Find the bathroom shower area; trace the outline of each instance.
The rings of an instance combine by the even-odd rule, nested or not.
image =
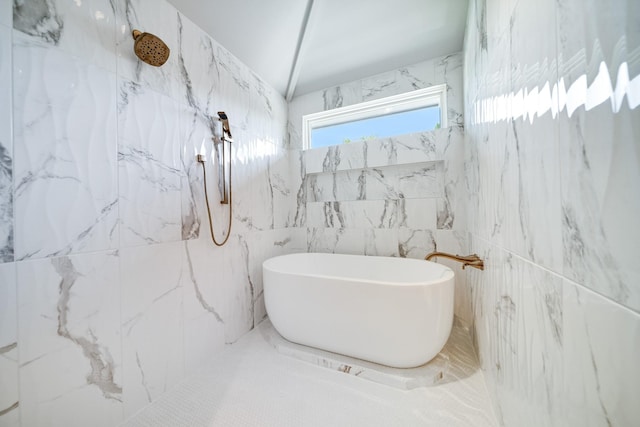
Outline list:
[[[640,4],[634,0],[461,0],[431,3],[433,13],[424,13],[424,1],[403,0],[393,7],[414,12],[397,19],[382,4],[327,0],[275,1],[272,8],[299,18],[293,34],[285,34],[286,19],[263,36],[277,45],[278,55],[256,42],[252,58],[240,58],[236,45],[255,43],[242,33],[237,15],[207,4],[199,11],[195,1],[135,0],[0,0],[0,427],[66,426],[631,426],[639,424],[640,268],[635,259],[640,243],[640,108]],[[410,312],[410,301],[385,296],[392,313],[386,323],[377,290],[338,288],[336,295],[297,303],[289,289],[265,290],[273,259],[302,260],[324,271],[317,255],[344,254],[423,263],[435,251],[439,275],[449,277],[451,316],[432,321],[449,334],[437,356],[402,367],[373,362],[357,352],[374,341],[358,334],[346,340],[352,355],[281,335],[294,313],[322,315],[336,338],[347,332],[332,321],[350,317],[394,337],[395,321]],[[439,122],[432,129],[383,137],[371,135],[330,146],[308,148],[308,118],[441,87]],[[390,43],[402,48],[401,32],[433,40],[444,25],[458,29],[455,44],[438,39],[438,49],[408,57],[368,62],[330,75],[321,64],[340,63]],[[355,34],[349,23],[377,28],[376,13],[396,32],[392,39],[368,39],[349,55],[340,50],[340,39],[321,47],[316,36],[323,34]],[[269,18],[240,1],[230,7],[251,25]],[[393,268],[381,261],[362,268],[378,279]],[[417,347],[433,333],[427,330],[414,339]],[[276,320],[275,305],[289,306]],[[446,254],[465,255],[460,263]]]

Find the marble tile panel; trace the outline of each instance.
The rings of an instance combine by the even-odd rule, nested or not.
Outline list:
[[[0,0],[0,24],[10,28],[12,27],[12,21],[13,15],[12,11],[13,5],[13,1],[9,0]]]
[[[224,329],[225,324],[222,314],[225,301],[225,277],[224,250],[214,245],[210,240],[208,234],[201,237],[183,242],[184,264],[182,277],[184,329],[184,353],[185,375],[191,374],[221,351],[225,344]]]
[[[437,82],[447,84],[447,109],[446,113],[448,121],[448,127],[462,129],[464,125],[463,116],[463,103],[462,70],[463,58],[462,53],[454,53],[434,60],[434,78]]]
[[[2,380],[0,384],[0,426],[19,426],[19,392],[18,369],[18,347],[16,281],[15,263],[0,264],[0,376]]]
[[[384,256],[395,257],[399,256],[398,233],[398,229],[365,228],[364,233],[365,244],[364,249],[364,255],[373,256]]]
[[[251,271],[252,267],[250,263],[252,237],[257,232],[241,234],[232,234],[224,249],[225,281],[225,301],[222,314],[225,321],[225,343],[230,344],[235,342],[254,327],[256,320],[254,303],[259,292],[251,277]]]
[[[198,238],[204,232],[208,232],[208,224],[206,216],[205,194],[203,185],[204,180],[203,165],[195,159],[198,154],[204,155],[206,160],[204,164],[207,168],[206,173],[212,189],[212,196],[218,197],[218,190],[217,157],[214,150],[214,132],[211,131],[209,118],[200,114],[192,108],[188,114],[188,121],[184,123],[186,130],[185,138],[181,143],[180,155],[181,161],[181,195],[182,203],[181,214],[182,218],[181,225],[182,229],[181,236],[183,240]]]
[[[248,245],[247,245],[249,256],[247,269],[249,273],[249,277],[254,289],[253,303],[254,317],[254,326],[261,322],[267,314],[264,302],[263,280],[262,265],[265,260],[274,257],[291,253],[298,253],[306,251],[306,230],[301,228],[291,228],[287,229],[270,230],[252,233],[247,239]]]
[[[398,201],[394,200],[368,200],[362,201],[320,202],[313,202],[307,203],[307,226],[312,227],[339,228],[363,228],[367,229],[374,228],[384,228],[388,229],[397,227],[398,219]]]
[[[249,214],[252,218],[251,222],[254,229],[259,230],[268,230],[274,228],[274,217],[273,212],[275,207],[274,192],[274,184],[270,178],[279,179],[271,174],[271,160],[277,158],[277,149],[274,145],[260,139],[256,138],[251,148],[253,154],[252,159],[247,168],[251,191],[249,197],[251,201],[251,208]],[[278,186],[278,182],[274,183]]]
[[[387,167],[375,168],[366,171],[366,200],[413,198],[419,198],[442,197],[443,193],[442,176],[442,162],[433,162],[408,165],[400,165]]]
[[[470,327],[473,323],[472,294],[469,282],[467,278],[473,268],[469,268],[463,269],[461,263],[443,258],[439,258],[436,262],[446,265],[454,271],[455,277],[454,308],[454,313],[463,324]],[[444,230],[435,230],[434,234],[436,243],[436,250],[454,254],[459,254],[464,255],[471,254],[468,243],[468,234],[466,231]]]
[[[174,11],[172,15],[176,15],[177,35],[177,44],[172,51],[178,66],[179,78],[177,82],[182,92],[180,101],[186,103],[202,115],[215,116],[219,107],[214,104],[215,95],[220,86],[220,67],[217,62],[214,54],[219,45],[202,30],[182,14]]]
[[[637,142],[640,132],[639,109],[630,110],[624,106],[616,115],[611,113],[611,106],[605,103],[587,112],[580,110],[569,119],[560,123],[560,160],[562,167],[560,171],[563,256],[563,270],[566,277],[614,300],[636,311],[640,311],[640,267],[633,257],[640,234],[638,227],[622,227],[621,224],[633,224],[640,213],[640,201],[632,188],[640,181],[640,165]],[[610,141],[606,145],[601,141]]]
[[[298,192],[301,191],[304,179],[299,151],[286,150],[270,160],[269,180],[273,191],[273,208],[274,228],[293,227],[296,223],[296,214],[298,210]]]
[[[12,32],[10,28],[0,25],[0,82],[4,82],[0,86],[0,263],[13,261],[14,257],[13,185],[13,146],[12,123],[12,91],[10,83],[12,76]],[[10,17],[10,2],[3,2],[3,7]],[[4,14],[0,10],[0,15]]]
[[[307,114],[324,111],[323,99],[320,92],[314,92],[309,94],[304,95],[293,98],[288,104],[288,114],[287,129],[288,145],[289,149],[302,150],[302,117]]]
[[[365,242],[365,229],[345,229],[323,228],[307,228],[307,252],[337,253],[350,254],[363,254]]]
[[[362,85],[360,81],[354,81],[320,91],[322,95],[323,107],[322,111],[326,111],[355,104],[362,102]]]
[[[180,380],[184,373],[184,349],[183,286],[188,276],[183,269],[185,253],[184,242],[175,242],[120,249],[120,264],[122,293],[121,326],[122,334],[123,398],[124,415],[126,419],[142,407],[156,399]]]
[[[118,277],[118,252],[109,251],[28,261],[17,263],[20,384],[20,412],[22,425],[112,426],[122,421],[123,380],[119,321],[120,309],[120,289]]]
[[[485,260],[485,271],[469,270],[467,279],[473,294],[474,326],[481,364],[487,375],[489,390],[496,398],[494,405],[498,419],[505,425],[522,425],[524,419],[527,425],[557,425],[557,420],[561,412],[560,401],[562,382],[563,344],[564,340],[562,299],[563,295],[562,278],[521,258],[494,246],[489,245],[480,239],[473,239],[471,251],[476,252]]]
[[[560,78],[564,79],[567,86],[586,73],[588,87],[592,84],[599,71],[600,63],[604,62],[614,87],[620,65],[624,62],[628,63],[631,78],[640,73],[640,63],[637,59],[637,38],[640,31],[640,24],[632,17],[637,15],[640,10],[638,4],[634,0],[611,1],[583,1],[571,0],[557,4],[557,32],[559,55]]]
[[[396,70],[378,74],[361,80],[362,88],[362,95],[363,101],[368,101],[382,98],[393,95],[398,93],[398,86],[399,72]]]
[[[398,251],[400,257],[423,259],[427,254],[436,250],[437,246],[436,234],[433,230],[423,229],[413,229],[402,227],[398,228]]]
[[[119,194],[122,246],[129,246],[180,240],[182,234],[181,185],[183,173],[180,153],[181,145],[187,138],[188,126],[193,116],[189,110],[167,97],[146,89],[133,82],[122,80],[119,84],[118,119],[119,138],[118,147]]]
[[[430,198],[422,199],[398,199],[398,226],[414,229],[435,229],[437,224],[437,201],[440,199]]]
[[[49,47],[56,47],[81,60],[95,65],[112,72],[116,72],[115,31],[115,5],[113,1],[107,0],[88,0],[76,2],[71,2],[56,0],[48,1],[15,1],[13,8],[13,28],[28,37],[31,42]]]
[[[117,246],[116,104],[115,99],[116,90],[115,75],[94,66],[87,65],[56,49],[49,49],[32,43],[22,34],[14,31],[13,61],[14,73],[14,102],[13,113],[15,150],[14,154],[15,210],[15,259],[26,259],[108,249]],[[47,215],[43,221],[42,211]]]
[[[365,199],[366,177],[368,171],[361,169],[356,170],[335,172],[336,173],[323,173],[307,175],[307,189],[306,194],[309,202],[323,202],[334,201],[361,200]]]
[[[116,8],[116,33],[115,37],[117,60],[117,71],[120,78],[126,79],[134,82],[145,88],[151,89],[177,100],[186,101],[187,90],[181,69],[180,53],[178,14],[174,7],[167,2],[150,2],[142,0],[116,0],[115,4]],[[132,35],[134,29],[151,33],[161,38],[171,51],[170,55],[166,63],[161,67],[154,67],[147,64],[138,59],[133,50],[134,42]]]
[[[640,345],[640,315],[621,306],[572,282],[564,280],[563,302],[564,362],[563,366],[562,411],[558,425],[633,425],[640,417],[640,411],[636,398],[640,384],[640,369],[637,364],[637,350]]]
[[[346,144],[317,148],[305,151],[305,157],[306,173],[332,172],[364,168],[366,156],[366,145],[358,143]]]
[[[442,159],[438,155],[439,151],[437,147],[441,139],[440,135],[445,133],[445,130],[434,130],[434,131],[414,133],[395,136],[390,138],[382,138],[370,141],[366,141],[367,149],[367,167],[371,168],[391,165],[432,161]]]

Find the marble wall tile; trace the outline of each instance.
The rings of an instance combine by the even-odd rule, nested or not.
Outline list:
[[[366,145],[355,143],[353,144],[345,144],[337,146],[323,147],[305,151],[305,164],[307,173],[332,172],[361,168],[365,167],[366,154]]]
[[[433,198],[420,198],[416,199],[398,199],[398,226],[414,229],[435,229],[437,225],[437,199]]]
[[[298,212],[298,194],[302,189],[304,178],[300,156],[296,152],[282,149],[279,149],[280,154],[270,160],[269,180],[273,193],[273,210],[274,228],[294,227],[296,223],[296,215]]]
[[[0,84],[0,91],[0,263],[14,261],[14,243],[13,198],[13,154],[11,88],[10,84]],[[0,24],[0,82],[10,82],[12,74],[12,55],[11,51],[12,37],[12,32],[10,28]],[[6,6],[10,2],[3,2],[4,11],[10,16],[10,8]]]
[[[398,200],[365,200],[361,201],[319,202],[307,203],[307,223],[309,227],[340,228],[391,229],[397,227],[398,221]]]
[[[322,90],[323,109],[326,110],[337,108],[354,104],[360,102],[363,98],[363,90],[361,81],[353,81],[355,82],[346,83],[333,87]]]
[[[635,193],[629,189],[640,180],[639,163],[632,147],[638,133],[638,112],[626,86],[626,73],[637,64],[637,44],[640,24],[627,18],[637,11],[636,2],[515,2],[471,1],[465,50],[466,179],[471,249],[485,259],[485,272],[472,270],[467,273],[473,311],[473,329],[480,358],[501,425],[626,425],[638,418],[636,405],[626,397],[637,394],[639,369],[631,362],[638,339],[638,269],[632,257],[636,229],[629,227],[640,212]],[[640,66],[628,74],[631,81],[640,72]]]
[[[488,373],[489,389],[496,398],[494,404],[498,420],[504,425],[556,425],[561,409],[558,401],[562,391],[563,334],[563,283],[562,278],[519,257],[474,238],[472,242],[471,252],[477,252],[485,261],[485,271],[474,270],[469,272],[470,287],[473,291],[475,331],[481,365]]]
[[[117,245],[117,232],[116,155],[115,76],[93,65],[87,65],[61,51],[34,44],[18,32],[14,32],[13,60],[14,74],[14,136],[15,228],[15,259],[26,259],[113,248]],[[41,212],[47,212],[46,221],[42,220]]]
[[[444,82],[447,86],[447,111],[448,127],[461,129],[464,127],[463,112],[463,95],[461,81],[462,83],[462,69],[463,57],[461,53],[454,53],[438,59],[435,63],[434,80],[440,82]]]
[[[370,200],[429,198],[443,196],[442,170],[442,162],[431,162],[429,163],[424,163],[375,168],[366,171],[366,181],[365,188],[366,199]]]
[[[118,323],[120,312],[120,288],[118,278],[118,252],[109,251],[36,260],[17,263],[19,361],[20,365],[20,411],[22,425],[62,425],[77,426],[94,425],[111,426],[122,421],[123,380],[122,371],[120,330]]]
[[[433,230],[425,229],[413,229],[402,227],[398,228],[398,249],[400,257],[422,259],[429,253],[437,250],[436,234]]]
[[[17,372],[20,368],[20,399],[22,407],[2,414],[0,425],[17,425],[19,412],[24,412],[23,425],[115,425],[164,392],[198,365],[209,360],[228,342],[234,342],[265,316],[260,267],[268,255],[307,250],[306,228],[286,229],[304,223],[306,188],[302,155],[289,156],[287,146],[286,101],[236,58],[167,3],[142,0],[91,0],[80,2],[41,1],[13,3],[2,0],[0,8],[0,96],[0,125],[1,166],[0,190],[0,285],[13,283],[6,269],[18,268],[19,299],[3,298],[2,316],[8,316],[12,306],[20,320],[19,339],[25,343],[18,359],[17,337],[7,346],[0,342],[2,367],[2,398],[18,400]],[[226,211],[217,204],[218,181],[212,137],[220,134],[216,111],[227,111],[234,136],[234,226],[231,247],[219,248],[209,241],[209,226],[205,214],[202,171],[194,155],[206,154],[216,233],[227,227]],[[133,53],[132,28],[157,34],[173,51],[166,65],[156,69],[140,62]],[[57,328],[59,307],[66,309],[65,328]],[[7,225],[12,223],[14,207],[17,214],[15,232]],[[103,378],[93,374],[102,367]]]
[[[364,255],[371,256],[388,256],[395,257],[399,256],[398,233],[398,229],[393,228],[389,229],[377,228],[366,228],[364,231]]]
[[[204,180],[203,165],[197,161],[197,155],[201,154],[205,156],[205,162],[207,177],[216,198],[219,198],[218,185],[219,177],[217,173],[217,163],[218,158],[216,149],[219,145],[214,145],[217,129],[211,130],[212,122],[208,116],[204,116],[196,111],[185,109],[189,121],[183,122],[186,130],[184,140],[180,143],[181,175],[181,197],[182,201],[181,214],[181,236],[183,240],[193,239],[199,237],[206,222],[207,224],[206,214],[205,195],[203,185]]]
[[[563,270],[568,278],[586,286],[636,311],[640,311],[640,269],[631,252],[640,236],[638,227],[621,227],[621,224],[632,224],[640,213],[640,202],[635,191],[629,190],[640,181],[640,161],[637,155],[637,143],[640,132],[640,109],[630,109],[631,94],[622,91],[623,79],[619,71],[623,62],[628,69],[630,79],[638,78],[640,63],[637,57],[640,24],[628,17],[639,9],[636,2],[590,2],[586,5],[575,1],[570,1],[558,6],[559,76],[567,88],[567,108],[559,113],[561,170],[560,174],[563,254]],[[593,88],[598,80],[605,84],[598,99],[603,103],[576,108],[573,112],[569,107],[572,96],[579,98],[586,96],[586,87]],[[573,84],[582,77],[586,77],[585,87],[579,93],[573,88],[582,84]]]
[[[564,362],[563,366],[562,413],[560,425],[633,425],[640,417],[640,409],[635,398],[640,390],[640,370],[637,365],[637,350],[640,345],[640,315],[565,279],[563,298]]]
[[[112,72],[116,72],[115,49],[115,4],[109,0],[91,0],[79,2],[71,2],[56,0],[26,2],[18,1],[14,2],[13,13],[13,28],[26,35],[31,42],[49,47],[56,47],[75,57]]]
[[[179,36],[178,13],[172,5],[165,1],[153,2],[142,0],[117,0],[115,4],[116,10],[116,33],[115,38],[118,76],[131,81],[177,100],[185,100],[186,92],[180,66],[180,55],[175,55],[179,50]],[[134,29],[151,33],[161,38],[167,46],[171,49],[171,53],[166,63],[161,67],[150,66],[139,60],[133,51],[134,41],[131,34]]]
[[[362,200],[366,198],[366,179],[367,171],[363,169],[355,169],[357,170],[343,171],[332,173],[327,173],[311,174],[306,176],[306,181],[307,187],[306,194],[308,202],[318,202],[356,200]]]
[[[13,13],[12,14],[13,2],[10,0],[0,0],[0,25],[3,25],[7,27],[12,27],[12,23]]]
[[[345,229],[323,228],[307,228],[307,252],[337,253],[350,254],[363,254],[365,243],[365,229]]]
[[[224,248],[225,278],[225,299],[223,315],[225,322],[225,343],[230,344],[235,342],[244,334],[252,329],[256,323],[255,302],[259,292],[251,276],[252,265],[250,263],[250,246],[256,233],[249,234],[232,234]]]
[[[462,52],[426,61],[369,77],[296,97],[289,104],[289,119],[288,123],[289,145],[291,149],[302,149],[301,126],[303,115],[345,106],[420,89],[443,83],[448,84],[448,117],[450,122],[457,127],[462,127],[462,114],[463,101],[462,92]]]
[[[18,351],[16,279],[15,263],[5,263],[0,265],[0,376],[2,380],[0,384],[0,417],[0,426],[19,426],[19,394],[18,371]]]
[[[212,244],[207,234],[201,238],[193,239],[183,242],[183,269],[182,276],[184,328],[184,358],[185,374],[189,375],[213,357],[223,348],[225,343],[223,309],[225,301],[225,268],[223,254],[224,250]]]
[[[186,255],[183,241],[163,244],[141,246],[121,249],[120,254],[121,260],[120,264],[122,293],[122,306],[121,325],[122,343],[123,393],[122,397],[125,419],[157,398],[182,378],[184,373],[184,356],[183,345],[184,333],[183,300],[184,296],[183,287],[185,281],[189,280],[183,269],[183,260]]]
[[[186,108],[167,97],[146,89],[135,83],[128,81],[119,81],[118,117],[118,153],[120,229],[121,246],[128,246],[180,240],[182,233],[181,185],[183,173],[180,152],[181,142],[187,139],[188,128],[184,125],[191,121],[192,116]]]
[[[247,269],[249,273],[249,278],[254,290],[253,301],[254,327],[265,318],[267,314],[264,302],[264,293],[262,273],[262,265],[264,261],[270,258],[291,253],[295,253],[306,252],[307,247],[306,236],[306,229],[298,228],[283,229],[269,230],[257,233],[252,233],[247,242],[248,258],[248,262]]]
[[[563,270],[567,277],[617,301],[636,311],[640,311],[640,269],[632,254],[640,236],[640,231],[635,227],[621,227],[621,224],[632,224],[640,213],[640,202],[632,189],[636,182],[640,182],[640,162],[637,157],[637,142],[640,129],[638,124],[639,112],[625,108],[615,115],[610,112],[610,105],[605,104],[588,112],[580,112],[561,126],[561,136],[564,143],[561,147],[562,232],[563,252]],[[609,144],[603,145],[602,140],[611,140]],[[613,131],[615,138],[609,136]]]

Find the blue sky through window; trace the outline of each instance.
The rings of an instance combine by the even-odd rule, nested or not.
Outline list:
[[[401,112],[323,127],[312,129],[311,140],[311,147],[315,148],[359,141],[365,139],[380,138],[435,129],[440,122],[440,107],[436,105],[423,108]]]

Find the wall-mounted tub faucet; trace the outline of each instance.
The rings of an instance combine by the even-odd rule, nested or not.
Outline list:
[[[442,257],[454,260],[463,263],[462,267],[464,270],[466,266],[470,266],[477,269],[484,270],[484,264],[483,260],[479,258],[477,254],[468,255],[466,256],[454,255],[442,252],[436,252],[429,253],[424,259],[428,261],[435,257]]]

